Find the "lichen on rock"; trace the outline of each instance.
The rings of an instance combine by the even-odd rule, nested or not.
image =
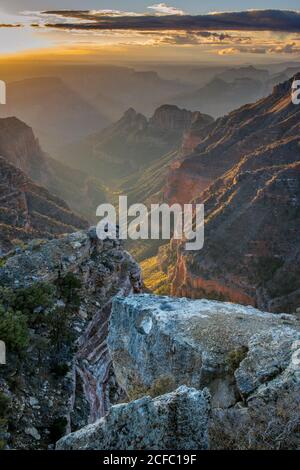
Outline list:
[[[132,402],[113,406],[107,415],[94,423],[80,430],[61,439],[55,447],[59,450],[175,450],[208,449],[208,420],[210,407],[209,402],[209,394],[205,391],[196,390],[182,385],[174,392],[154,398],[147,396]]]

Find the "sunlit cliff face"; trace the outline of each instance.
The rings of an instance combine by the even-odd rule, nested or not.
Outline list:
[[[100,60],[104,58],[127,60],[141,59],[146,60],[211,61],[224,58],[231,61],[255,59],[257,61],[280,59],[296,59],[300,57],[300,32],[289,31],[290,25],[284,23],[285,19],[279,23],[284,31],[276,31],[276,21],[274,31],[253,31],[254,20],[250,18],[249,31],[245,20],[242,27],[222,30],[222,21],[216,26],[209,18],[218,19],[218,14],[206,16],[198,26],[195,16],[186,16],[184,11],[173,9],[163,3],[158,9],[142,14],[112,10],[71,11],[35,12],[23,12],[16,15],[0,14],[0,52],[3,57],[42,57],[49,60],[63,57],[70,60]],[[272,24],[272,15],[264,22]]]

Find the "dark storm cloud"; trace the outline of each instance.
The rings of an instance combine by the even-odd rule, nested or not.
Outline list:
[[[171,34],[167,34],[161,35],[161,33],[157,33],[159,36],[159,43],[163,44],[186,45],[197,45],[203,43],[203,39],[208,42],[216,44],[228,40],[235,41],[235,37],[231,35],[222,33],[217,33],[204,31],[194,32],[195,31],[190,32],[184,31],[182,34],[182,32]]]
[[[80,30],[133,30],[140,31],[144,30],[151,31],[181,30],[190,31],[212,30],[258,31],[300,32],[300,13],[294,11],[272,10],[258,10],[239,12],[228,12],[206,15],[169,15],[165,16],[153,15],[131,15],[121,14],[115,15],[108,12],[81,10],[68,10],[58,11],[44,11],[42,15],[54,15],[58,17],[57,22],[48,22],[45,26],[56,28]],[[64,22],[58,21],[64,17]],[[72,23],[72,18],[77,21]]]

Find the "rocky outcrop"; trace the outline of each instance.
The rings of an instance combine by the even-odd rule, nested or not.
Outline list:
[[[194,113],[194,117],[191,124],[185,133],[183,137],[182,145],[181,149],[181,153],[183,157],[188,155],[192,153],[204,138],[206,138],[208,133],[211,129],[212,125],[214,121],[212,117],[208,115],[200,113]]]
[[[116,132],[123,132],[125,131],[132,132],[134,128],[138,131],[144,131],[147,127],[148,124],[147,119],[143,114],[136,112],[133,108],[129,108],[123,115],[120,120],[118,120],[114,128]]]
[[[261,312],[252,308],[228,303],[214,302],[205,300],[191,301],[183,299],[144,295],[139,296],[115,299],[111,316],[108,343],[117,380],[130,397],[141,390],[147,391],[161,385],[172,388],[181,384],[198,388],[209,387],[212,395],[212,405],[218,407],[232,406],[236,402],[238,397],[235,380],[231,375],[229,365],[230,357],[236,353],[246,356],[250,339],[258,332],[271,332],[280,328],[288,334],[290,327],[285,327],[286,323],[296,328],[300,326],[294,317],[286,315],[274,315]]]
[[[254,335],[249,342],[249,352],[234,374],[239,392],[243,398],[242,402],[229,409],[213,409],[210,425],[210,447],[217,449],[265,449],[269,450],[280,449],[299,449],[300,437],[300,352],[299,329],[285,328],[268,331]]]
[[[15,117],[0,118],[0,155],[5,158],[15,166],[23,170],[28,175],[33,176],[35,171],[38,176],[38,168],[40,164],[41,154],[41,150],[38,141],[35,137],[31,128],[23,122]]]
[[[163,105],[156,109],[153,115],[149,120],[149,126],[155,129],[162,131],[162,130],[169,131],[177,131],[182,133],[182,131],[189,129],[192,124],[199,115],[206,123],[213,119],[208,116],[197,112],[192,112],[185,109],[181,109],[174,105],[167,105]]]
[[[49,239],[62,234],[75,231],[87,227],[87,222],[82,218],[72,212],[65,202],[52,194],[44,188],[36,184],[19,169],[9,163],[4,159],[0,157],[0,225],[1,229],[0,238],[0,251],[6,252],[17,245],[35,238],[44,238]]]
[[[19,249],[17,254],[7,256],[0,265],[0,308],[5,311],[7,299],[15,299],[10,311],[21,310],[22,317],[17,317],[18,323],[22,320],[22,341],[18,346],[22,353],[22,362],[18,357],[15,341],[7,338],[7,365],[0,373],[0,393],[5,394],[10,401],[7,420],[9,433],[5,439],[9,448],[26,449],[42,449],[52,445],[60,437],[67,432],[73,431],[103,416],[111,403],[119,399],[123,395],[115,379],[107,349],[106,338],[112,298],[117,294],[124,295],[141,290],[142,285],[139,267],[117,240],[99,241],[94,228],[87,232],[78,232],[47,242],[42,240],[30,243],[24,250]],[[7,328],[0,323],[1,334],[7,334]],[[23,341],[26,332],[27,342]]]
[[[147,396],[127,404],[121,404],[113,406],[104,418],[80,430],[61,439],[55,447],[60,450],[173,450],[208,449],[208,430],[209,398],[207,393],[183,386],[173,392],[153,399]]]
[[[154,396],[169,392],[182,383],[200,390],[207,386],[211,396],[212,413],[209,422],[209,447],[226,449],[287,448],[298,448],[300,443],[299,425],[300,421],[299,405],[300,389],[300,325],[299,320],[293,315],[264,313],[253,308],[234,304],[202,300],[194,301],[145,295],[115,299],[111,317],[108,342],[117,380],[128,396],[141,396],[147,394]]]

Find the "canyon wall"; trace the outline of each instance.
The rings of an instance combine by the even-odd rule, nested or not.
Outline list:
[[[12,328],[18,329],[12,339],[8,336],[9,328],[0,326],[1,339],[7,342],[7,365],[0,374],[0,392],[9,402],[6,419],[6,430],[0,429],[7,447],[17,449],[41,449],[50,448],[60,436],[94,421],[105,414],[110,404],[122,397],[122,392],[115,380],[106,343],[107,331],[112,299],[117,294],[127,295],[141,290],[142,284],[139,267],[117,240],[99,241],[94,228],[46,242],[33,243],[17,253],[6,258],[0,268],[0,304],[5,313],[8,301],[10,306],[5,315]]]
[[[187,203],[191,201],[205,204],[205,240],[203,249],[199,251],[185,251],[185,242],[179,243],[172,242],[169,248],[169,274],[172,294],[194,298],[205,297],[253,305],[265,310],[277,312],[283,311],[294,312],[300,305],[299,247],[297,230],[300,214],[300,175],[299,171],[300,153],[299,107],[293,105],[290,94],[292,79],[275,87],[271,95],[253,104],[246,105],[213,123],[209,133],[192,152],[170,170],[164,197],[171,202]]]

